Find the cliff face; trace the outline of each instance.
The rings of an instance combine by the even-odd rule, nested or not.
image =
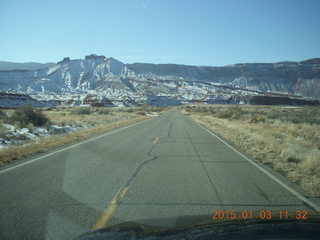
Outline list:
[[[245,96],[256,95],[273,92],[315,98],[320,98],[320,58],[298,62],[260,63],[237,64],[221,67],[193,66],[170,64],[147,64],[143,63],[125,64],[115,59],[97,55],[89,55],[82,59],[75,59],[65,58],[53,66],[37,70],[26,70],[0,71],[0,92],[7,92],[32,94],[37,98],[44,100],[54,99],[67,100],[73,97],[79,101],[89,94],[101,99],[106,98],[113,102],[139,103],[148,101],[152,98],[164,102],[168,104],[184,103],[194,101],[213,103],[217,102],[236,101],[244,102]]]
[[[70,58],[65,58],[52,67],[33,71],[22,71],[18,70],[12,71],[0,71],[0,84],[1,90],[18,91],[33,93],[40,92],[52,92],[60,94],[84,90],[84,91],[96,89],[99,84],[99,82],[108,78],[108,74],[114,76],[120,76],[125,66],[124,64],[114,59],[91,55],[84,59],[70,60]]]
[[[320,97],[320,58],[317,58],[299,62],[260,63],[236,64],[223,67],[202,67],[168,64],[146,64],[140,63],[130,64],[126,65],[135,72],[141,74],[151,73],[156,75],[182,77],[184,79],[218,83],[245,88],[263,91],[274,91],[301,95],[309,97]]]

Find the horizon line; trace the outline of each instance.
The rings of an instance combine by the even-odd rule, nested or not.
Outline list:
[[[89,56],[96,57],[103,57],[109,59],[114,59],[124,64],[142,64],[163,65],[182,65],[186,66],[207,67],[221,67],[233,65],[246,64],[270,64],[281,63],[290,62],[297,63],[315,59],[319,59],[320,61],[320,57],[315,57],[304,59],[298,61],[288,60],[276,61],[270,62],[264,61],[266,62],[256,61],[250,61],[244,62],[232,63],[224,65],[195,65],[193,64],[175,63],[170,62],[166,63],[160,63],[140,62],[136,62],[126,63],[111,56],[109,57],[104,56],[106,55],[88,54],[90,55],[84,55],[86,56],[84,58],[76,58],[72,59],[69,57],[63,57],[62,60],[55,62],[41,62],[29,61],[19,62],[7,60],[0,60],[0,62],[12,63],[19,64],[25,64],[29,63],[42,64],[58,64],[64,61],[64,59],[69,58],[69,59],[65,61],[68,61],[85,60],[85,58],[86,57],[91,57]]]

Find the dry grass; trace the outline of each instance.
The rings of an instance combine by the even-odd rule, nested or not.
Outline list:
[[[118,108],[114,108],[90,107],[90,114],[81,114],[87,111],[82,111],[81,107],[66,107],[62,106],[60,107],[51,107],[43,109],[43,113],[50,119],[51,124],[54,124],[62,126],[67,124],[72,125],[84,125],[89,126],[89,128],[85,128],[69,133],[58,135],[54,135],[49,138],[42,138],[37,141],[29,141],[28,143],[21,146],[13,145],[5,149],[0,152],[0,163],[18,159],[24,157],[37,153],[43,152],[53,147],[57,147],[75,141],[89,137],[91,135],[104,132],[115,128],[120,127],[141,121],[150,118],[146,113],[156,112],[160,114],[168,111],[172,109],[172,107],[140,107]],[[15,111],[11,109],[4,109],[3,111],[9,116]]]
[[[107,122],[111,122],[118,121],[122,119],[127,118],[137,117],[142,115],[146,115],[147,112],[155,112],[162,113],[170,110],[170,108],[142,107],[113,108],[106,108],[90,107],[90,114],[77,114],[78,111],[85,107],[59,107],[52,109],[44,111],[44,114],[50,119],[52,123],[59,125],[63,125],[66,123],[71,124],[84,123],[88,124],[92,123],[95,125],[104,124]]]
[[[110,122],[114,120],[117,121],[122,118],[126,118],[138,116],[134,112],[132,113],[121,113],[114,110],[109,110],[111,111],[106,114],[99,114],[99,109],[96,109],[92,108],[91,110],[91,114],[76,114],[72,111],[76,110],[74,108],[70,108],[62,109],[64,108],[59,108],[55,110],[45,110],[44,113],[51,121],[53,123],[59,125],[63,125],[66,123],[71,124],[84,123],[88,124],[91,123],[98,124],[102,124],[106,122]]]
[[[197,106],[194,108],[187,108],[183,111],[195,120],[229,140],[237,147],[241,149],[254,158],[271,167],[284,175],[294,182],[298,184],[309,193],[316,196],[320,196],[320,111],[319,107],[307,107],[289,108],[266,106],[240,106],[214,105],[212,106]]]
[[[43,152],[50,148],[55,147],[61,146],[68,143],[89,137],[91,135],[104,132],[110,130],[114,128],[120,127],[135,123],[144,120],[148,118],[147,116],[136,117],[131,119],[119,121],[101,126],[84,129],[79,130],[68,134],[56,135],[49,138],[45,138],[38,142],[33,141],[28,144],[21,146],[13,146],[5,150],[1,151],[0,158],[0,162],[5,162],[18,159],[27,156],[37,153]]]

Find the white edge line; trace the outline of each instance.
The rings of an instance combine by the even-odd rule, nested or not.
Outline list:
[[[0,170],[0,174],[12,170],[21,166],[23,166],[29,164],[45,157],[50,156],[59,152],[61,152],[65,150],[70,149],[74,147],[78,146],[84,143],[89,142],[94,140],[105,136],[122,130],[151,120],[155,118],[151,118],[149,119],[143,120],[143,121],[128,125],[110,132],[108,132],[99,136],[92,138],[89,139],[79,143],[69,146],[59,150],[53,152],[36,158],[23,163],[17,165],[12,167],[7,168],[1,171]]]
[[[199,126],[218,139],[223,143],[241,156],[254,166],[256,167],[284,188],[298,198],[308,204],[317,211],[320,212],[320,206],[313,202],[308,199],[286,184],[266,170],[250,159],[244,155],[236,149],[223,140],[215,134],[205,127],[201,125],[194,120],[188,116],[187,117]]]

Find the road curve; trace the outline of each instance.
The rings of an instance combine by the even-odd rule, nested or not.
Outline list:
[[[216,210],[231,211],[254,210],[313,210],[309,205],[251,163],[246,158],[223,143],[216,137],[176,110],[174,110],[149,120],[76,144],[17,162],[13,165],[6,165],[0,168],[0,184],[1,188],[0,203],[0,239],[71,239],[92,229],[128,221],[145,223],[149,219],[173,219],[171,223],[166,220],[165,225],[175,224],[174,217],[191,215],[209,214]],[[267,169],[270,174],[277,175],[272,170]]]

